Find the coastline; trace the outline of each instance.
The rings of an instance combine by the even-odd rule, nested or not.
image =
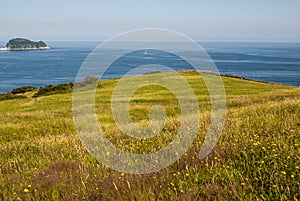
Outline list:
[[[13,49],[5,47],[0,48],[0,51],[23,51],[38,50],[46,50],[51,48],[48,46],[45,47],[35,48],[13,48]]]
[[[280,83],[275,82],[271,82],[260,80],[253,79],[241,76],[239,76],[228,74],[218,74],[208,71],[200,71],[200,73],[207,74],[217,75],[223,77],[231,78],[235,79],[242,80],[259,83],[269,84],[285,86],[297,88],[299,88],[300,86],[297,86]],[[169,72],[165,72],[155,71],[155,72],[138,75],[133,75],[128,77],[140,76],[143,76],[151,74],[160,73],[167,73]],[[192,72],[195,70],[180,70],[176,72]],[[7,92],[0,92],[0,95],[7,94],[7,93],[11,93],[11,91]],[[119,79],[122,77],[117,77],[119,78],[115,78],[105,79],[106,80],[110,80]],[[58,85],[69,84],[66,82],[64,83],[62,83],[58,84]],[[25,87],[23,86],[19,87],[17,88],[20,88]],[[48,86],[47,85],[47,84],[43,86],[42,87]],[[98,80],[101,81],[105,81],[103,80]],[[71,83],[75,83],[73,82],[68,82]],[[57,85],[53,85],[56,86],[58,86]],[[36,87],[38,86],[33,86]]]

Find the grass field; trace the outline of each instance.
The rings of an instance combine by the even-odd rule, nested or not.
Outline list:
[[[193,88],[199,102],[199,110],[201,114],[200,131],[192,146],[180,160],[167,168],[154,173],[135,175],[121,173],[110,169],[99,163],[89,155],[79,139],[75,129],[72,113],[72,93],[50,95],[33,98],[34,91],[26,93],[27,98],[0,101],[0,200],[296,200],[300,198],[300,88],[268,83],[258,82],[227,77],[223,77],[227,98],[227,118],[220,140],[210,155],[203,160],[198,159],[198,154],[206,132],[209,122],[210,100],[204,83],[196,72],[180,72]],[[101,125],[107,136],[116,146],[133,153],[153,152],[165,146],[171,142],[178,129],[180,113],[180,109],[175,96],[163,87],[151,86],[140,88],[131,99],[130,112],[132,119],[142,125],[147,124],[149,108],[158,104],[166,109],[168,117],[162,134],[150,139],[132,139],[120,132],[113,121],[110,105],[110,100],[114,87],[118,82],[118,78],[100,82],[97,90],[96,101],[97,116]],[[156,76],[151,74],[143,76]],[[203,76],[215,76],[209,74]]]

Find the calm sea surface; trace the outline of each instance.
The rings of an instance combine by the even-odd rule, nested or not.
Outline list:
[[[8,92],[15,88],[27,85],[39,87],[50,84],[57,84],[69,82],[73,82],[83,62],[92,50],[100,44],[100,42],[46,42],[52,49],[40,51],[0,51],[0,93]],[[214,61],[218,69],[221,74],[230,74],[258,80],[274,82],[296,86],[300,86],[300,43],[199,43],[208,53]],[[176,70],[190,69],[189,65],[182,61],[178,61],[176,57],[172,60],[169,55],[159,51],[148,51],[146,57],[144,52],[135,52],[114,63],[117,68],[112,65],[102,78],[106,79],[120,77],[129,70],[136,66],[138,60],[142,64],[154,64],[171,65]]]

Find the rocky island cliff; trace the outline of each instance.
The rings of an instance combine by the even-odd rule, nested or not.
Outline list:
[[[0,50],[40,50],[49,49],[49,47],[42,41],[35,42],[27,39],[21,38],[10,39],[9,41],[4,48],[0,48]]]

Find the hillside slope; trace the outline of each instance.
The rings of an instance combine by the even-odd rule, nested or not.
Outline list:
[[[72,109],[72,93],[61,94],[32,98],[32,93],[24,94],[29,98],[0,101],[0,172],[1,176],[0,187],[0,200],[15,200],[19,198],[23,200],[155,200],[297,200],[300,196],[300,89],[295,87],[223,77],[227,98],[228,110],[226,123],[221,138],[212,153],[203,160],[198,160],[198,153],[209,122],[210,99],[204,83],[196,72],[180,72],[193,88],[198,99],[200,107],[201,117],[200,131],[191,148],[182,159],[169,167],[158,172],[144,175],[133,175],[120,173],[110,169],[94,160],[87,152],[77,136],[73,122]],[[154,105],[158,104],[165,108],[168,116],[163,133],[157,137],[146,140],[133,140],[118,130],[113,122],[110,105],[110,99],[114,88],[119,79],[100,81],[96,97],[96,110],[99,121],[108,138],[119,147],[134,153],[151,152],[168,145],[176,133],[180,119],[180,110],[176,97],[164,88],[156,86],[143,87],[135,93],[131,101],[130,108],[132,119],[144,125],[147,121],[149,109]],[[171,74],[166,73],[166,77],[172,78]],[[209,74],[203,76],[215,76]]]

